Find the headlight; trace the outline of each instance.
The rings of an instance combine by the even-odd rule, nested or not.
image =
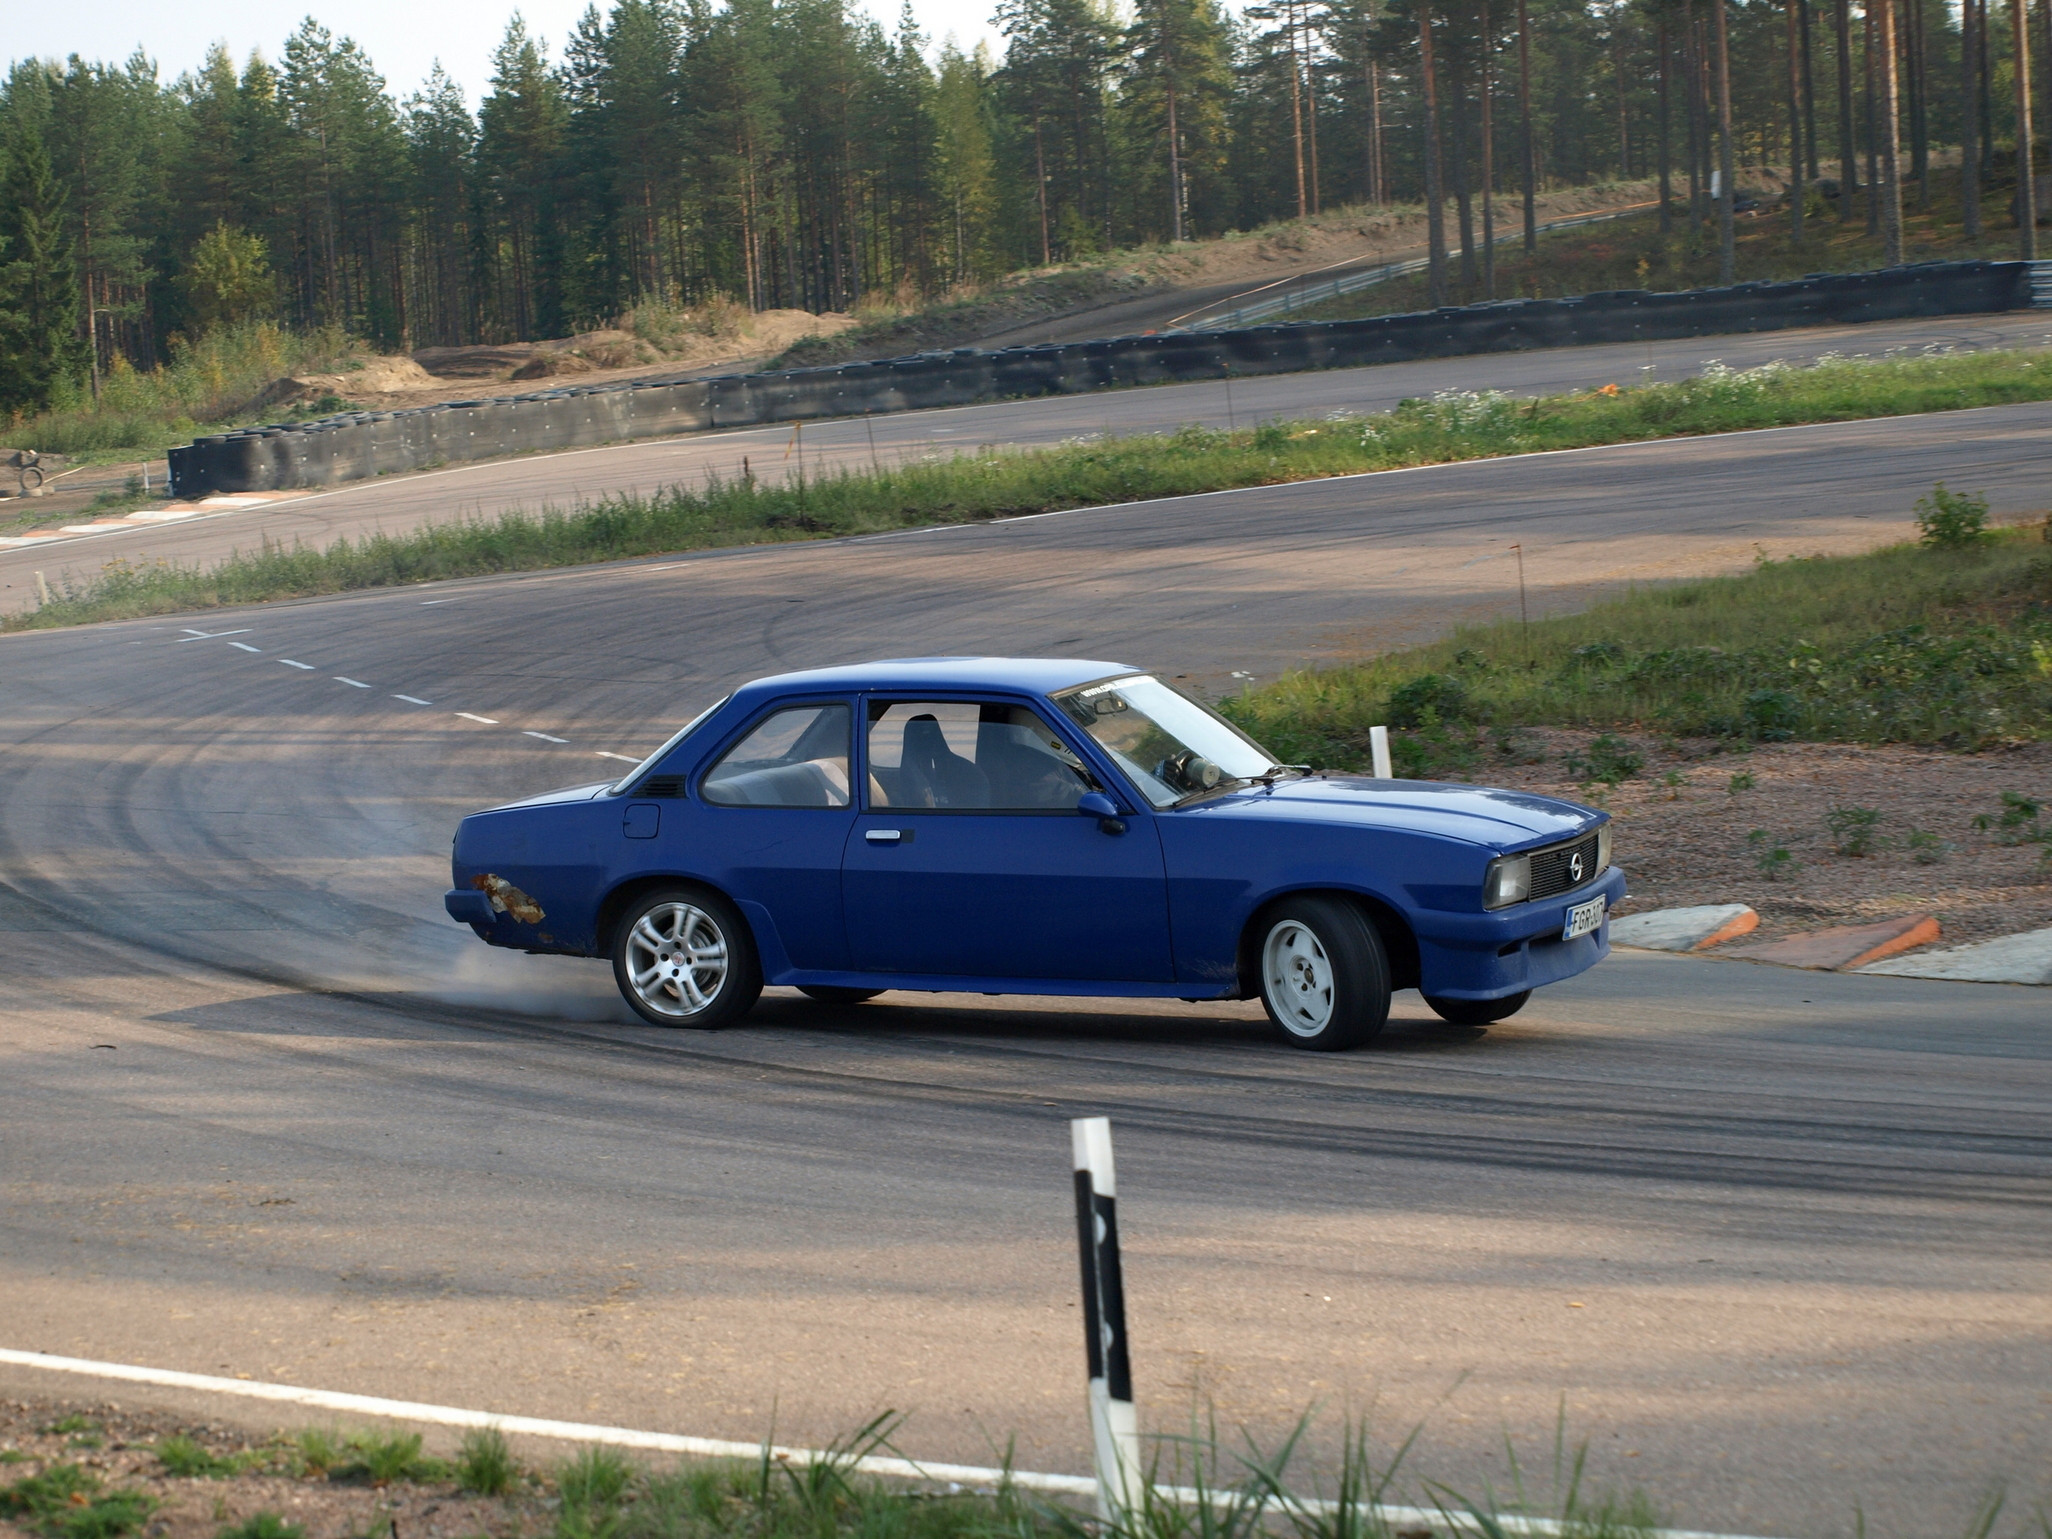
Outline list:
[[[1613,824],[1607,821],[1599,827],[1596,866],[1599,874],[1610,868],[1612,857],[1612,848]]]
[[[1500,856],[1492,862],[1485,877],[1482,906],[1486,909],[1495,909],[1526,901],[1531,891],[1531,863],[1528,855]]]

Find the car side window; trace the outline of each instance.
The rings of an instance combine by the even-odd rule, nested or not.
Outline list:
[[[701,794],[708,803],[725,806],[844,808],[850,804],[849,751],[851,712],[845,704],[796,706],[773,713],[730,749],[701,782]]]
[[[1072,809],[1083,794],[1100,788],[1085,766],[1052,729],[1029,708],[992,702],[871,701],[867,745],[869,805],[878,809],[1031,811]]]

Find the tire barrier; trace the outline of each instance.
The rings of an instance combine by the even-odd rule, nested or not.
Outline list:
[[[1482,353],[1764,331],[1800,326],[2004,311],[2033,305],[2033,264],[1966,260],[1673,293],[1618,291],[1555,300],[1511,300],[1354,320],[1136,336],[985,351],[966,348],[877,361],[705,379],[647,379],[442,403],[398,412],[361,412],[211,435],[169,451],[172,493],[179,497],[321,486],[459,462],[736,427],[954,406],[1127,387],[1362,366]]]

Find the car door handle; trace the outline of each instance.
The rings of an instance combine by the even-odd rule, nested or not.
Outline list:
[[[872,828],[865,831],[865,837],[868,842],[879,844],[894,844],[911,842],[911,832],[897,829]]]

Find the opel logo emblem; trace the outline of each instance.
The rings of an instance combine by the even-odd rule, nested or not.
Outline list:
[[[1570,856],[1568,863],[1568,870],[1573,881],[1578,882],[1583,878],[1584,866],[1583,856],[1578,852]]]

